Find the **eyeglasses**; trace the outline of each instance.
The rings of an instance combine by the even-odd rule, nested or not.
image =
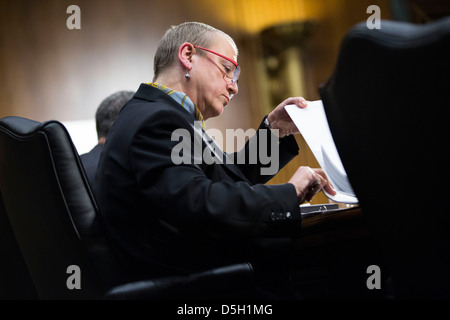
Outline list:
[[[211,50],[210,50],[196,45],[192,45],[196,48],[209,52],[218,56],[232,63],[232,66],[227,63],[224,64],[225,72],[226,77],[232,81],[226,83],[230,85],[236,84],[237,86],[240,73],[240,67],[237,62],[225,56]]]

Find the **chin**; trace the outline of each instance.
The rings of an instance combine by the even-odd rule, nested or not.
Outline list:
[[[217,116],[219,116],[223,114],[225,107],[224,105],[221,109],[220,107],[220,111],[219,109]]]
[[[220,106],[216,108],[215,107],[212,113],[211,117],[215,117],[220,116],[223,112],[225,107],[224,106]]]
[[[203,113],[202,113],[205,120],[209,118],[211,118],[219,116],[223,113],[225,106],[224,108],[223,102],[219,102],[215,104],[210,104],[209,107],[204,111],[208,111]]]

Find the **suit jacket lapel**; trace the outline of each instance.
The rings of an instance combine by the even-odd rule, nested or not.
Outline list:
[[[215,162],[222,166],[225,170],[245,181],[250,182],[247,178],[237,166],[233,164],[231,158],[228,158],[227,153],[221,149],[210,135],[206,133],[200,125],[196,126],[196,122],[193,122],[194,142],[201,136],[201,140],[203,141],[201,148],[201,155],[196,155],[194,151],[194,157],[203,157],[204,148],[209,148],[216,161]],[[171,105],[182,109],[186,114],[194,119],[192,114],[191,114],[164,92],[149,85],[142,83],[134,96],[134,98],[143,99],[149,101],[156,101],[163,100]],[[200,160],[195,160],[204,163],[204,159]]]

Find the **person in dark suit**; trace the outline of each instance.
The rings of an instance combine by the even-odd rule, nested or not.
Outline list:
[[[91,187],[93,189],[98,162],[108,133],[113,123],[116,119],[123,105],[133,97],[134,91],[118,91],[103,100],[97,109],[95,117],[96,123],[96,128],[98,140],[98,144],[88,152],[80,155],[81,160]]]
[[[223,265],[252,260],[257,273],[265,274],[269,267],[253,256],[253,242],[261,238],[278,239],[299,236],[301,229],[301,215],[298,204],[310,199],[324,188],[330,193],[335,193],[321,170],[301,166],[287,184],[266,185],[276,172],[298,154],[298,146],[292,134],[299,133],[283,107],[290,103],[303,108],[307,103],[304,98],[296,97],[286,99],[265,117],[256,133],[241,151],[233,154],[224,153],[202,127],[204,120],[221,114],[234,95],[238,93],[238,80],[240,68],[237,62],[237,48],[230,36],[210,26],[196,22],[187,22],[170,28],[160,42],[154,58],[154,77],[152,83],[142,83],[133,98],[125,105],[111,129],[100,159],[95,188],[95,194],[112,242],[121,258],[123,266],[131,279],[189,273]],[[267,162],[261,161],[260,152],[266,148],[271,155],[277,155],[277,169],[272,173]],[[278,277],[287,277],[280,268],[271,270]],[[256,154],[254,146],[260,147]],[[281,287],[281,281],[274,282]]]

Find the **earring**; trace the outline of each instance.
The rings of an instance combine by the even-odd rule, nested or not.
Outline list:
[[[186,80],[187,79],[190,79],[190,74],[187,72],[185,75]]]

